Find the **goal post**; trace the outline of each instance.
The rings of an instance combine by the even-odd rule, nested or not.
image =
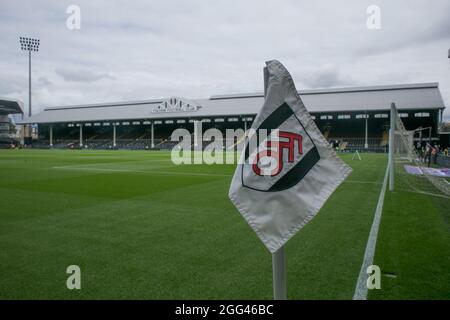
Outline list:
[[[414,130],[409,131],[405,129],[403,122],[398,113],[395,103],[392,103],[390,113],[389,150],[389,191],[400,190],[421,193],[450,198],[450,169],[445,167],[448,162],[442,161],[444,156],[440,154],[439,146],[432,142],[432,127],[424,128],[420,127]]]
[[[394,191],[394,143],[395,130],[396,126],[395,123],[395,119],[397,114],[396,109],[396,107],[394,103],[391,104],[390,116],[390,120],[389,141],[389,158],[388,162],[389,168],[389,189],[390,191]]]

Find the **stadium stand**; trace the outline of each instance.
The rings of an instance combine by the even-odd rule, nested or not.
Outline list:
[[[10,148],[19,144],[19,140],[15,132],[15,128],[9,115],[14,114],[23,114],[23,105],[20,101],[8,99],[0,98],[0,148]]]
[[[171,149],[176,143],[170,141],[171,133],[178,128],[184,128],[193,133],[194,122],[202,122],[203,132],[210,128],[217,128],[223,132],[227,129],[248,129],[264,100],[262,92],[245,94],[212,96],[208,99],[189,100],[176,97],[154,100],[46,108],[42,112],[24,120],[23,124],[37,124],[39,128],[39,135],[32,147],[74,148],[111,149]],[[407,130],[411,130],[421,127],[432,127],[432,140],[439,140],[438,129],[445,106],[437,83],[416,84],[309,90],[298,91],[302,100],[326,138],[341,151],[362,151],[385,152],[388,140],[389,109],[390,103],[395,102]]]

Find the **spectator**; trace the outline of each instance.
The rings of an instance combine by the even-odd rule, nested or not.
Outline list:
[[[431,147],[431,155],[433,159],[433,164],[436,164],[437,162],[438,147],[437,145],[433,145],[435,146]]]
[[[425,149],[424,162],[428,162],[428,167],[430,166],[431,162],[431,145],[427,143]]]

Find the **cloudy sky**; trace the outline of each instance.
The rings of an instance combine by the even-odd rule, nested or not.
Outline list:
[[[33,107],[36,112],[48,106],[95,103],[177,96],[192,98],[203,98],[216,94],[262,91],[262,68],[265,60],[278,59],[289,69],[299,89],[426,82],[438,82],[446,105],[450,106],[450,60],[447,55],[450,44],[450,0],[369,0],[335,1],[263,0],[201,0],[101,1],[0,0],[0,96],[14,98],[27,102],[28,65],[27,54],[21,51],[18,41],[19,35],[37,37],[41,40],[40,52],[33,55]],[[81,11],[81,28],[76,30],[67,29],[66,22],[70,15],[66,12],[69,5],[78,5]],[[380,7],[381,29],[367,29],[367,9],[371,4]],[[450,107],[445,116],[450,121]]]

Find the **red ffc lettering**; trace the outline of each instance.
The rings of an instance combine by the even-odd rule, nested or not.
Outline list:
[[[290,163],[294,162],[295,154],[295,145],[297,142],[297,149],[299,154],[302,155],[303,154],[302,145],[303,136],[299,134],[290,132],[279,131],[277,137],[287,139],[287,141],[272,141],[268,140],[266,143],[266,147],[270,149],[259,152],[256,156],[256,158],[252,166],[254,173],[261,176],[269,174],[263,171],[260,167],[260,159],[265,157],[269,157],[276,161],[276,164],[274,168],[270,170],[270,176],[276,176],[282,171],[283,167],[283,149],[288,149],[288,162]],[[274,149],[276,150],[269,150]]]

